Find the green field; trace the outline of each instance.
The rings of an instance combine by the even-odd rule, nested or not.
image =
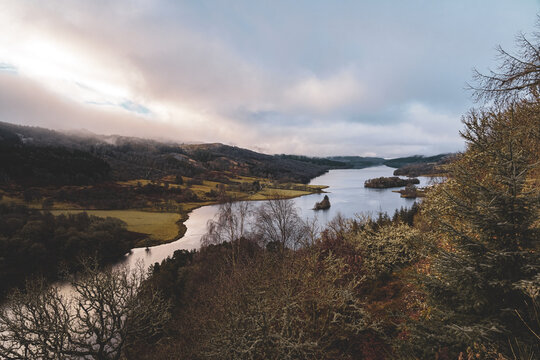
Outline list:
[[[102,217],[114,217],[126,222],[128,230],[141,233],[148,234],[151,240],[155,242],[165,242],[173,240],[177,238],[181,229],[177,222],[182,218],[181,214],[176,213],[154,212],[131,210],[52,210],[51,212],[56,215],[63,214],[72,214],[84,211],[91,215]]]

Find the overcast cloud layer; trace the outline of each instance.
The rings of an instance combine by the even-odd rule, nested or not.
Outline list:
[[[269,153],[293,153],[311,155],[373,155],[389,157],[416,154],[434,154],[462,149],[460,117],[472,106],[469,93],[464,88],[474,66],[483,71],[496,66],[494,47],[498,44],[512,51],[514,36],[520,31],[532,33],[540,4],[537,0],[435,1],[239,1],[51,0],[47,1],[1,0],[0,5],[0,121],[70,130],[85,129],[98,133],[148,137],[185,142],[222,142]]]

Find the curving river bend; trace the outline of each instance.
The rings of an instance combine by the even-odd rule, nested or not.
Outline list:
[[[392,176],[394,169],[386,166],[377,166],[368,168],[360,169],[332,170],[325,174],[313,179],[309,184],[327,185],[326,194],[313,194],[300,197],[293,200],[302,218],[318,217],[319,223],[323,225],[332,219],[339,213],[344,216],[350,218],[358,214],[367,214],[375,217],[379,212],[386,212],[392,215],[395,210],[404,207],[409,207],[414,203],[414,199],[401,198],[399,194],[391,191],[398,189],[370,189],[363,186],[365,180],[382,176]],[[143,248],[136,248],[126,255],[122,263],[131,267],[137,262],[142,260],[145,266],[160,262],[172,254],[176,249],[199,249],[201,236],[205,234],[207,221],[213,218],[218,211],[219,205],[210,205],[196,209],[189,214],[189,218],[185,223],[187,230],[184,236],[177,241],[152,247],[147,250]],[[312,210],[315,202],[321,201],[324,195],[328,195],[331,203],[331,209],[316,212]],[[428,185],[431,178],[420,177],[420,187]]]

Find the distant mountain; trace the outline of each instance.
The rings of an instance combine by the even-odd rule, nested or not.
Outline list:
[[[386,159],[378,157],[341,156],[335,156],[329,157],[326,159],[346,164],[348,168],[364,168],[372,166],[383,165],[395,168],[394,175],[414,176],[440,174],[445,171],[439,166],[449,162],[453,158],[454,154],[440,154],[438,155],[428,157],[421,155],[417,155],[392,159]]]
[[[439,175],[446,172],[443,165],[449,163],[455,158],[455,154],[442,154],[430,157],[416,156],[406,158],[390,160],[392,165],[402,165],[392,173],[396,175],[413,177],[425,175]]]
[[[350,163],[343,161],[335,160],[331,158],[311,157],[299,155],[293,155],[281,154],[276,156],[283,159],[289,159],[294,160],[311,163],[323,166],[328,166],[332,168],[350,168]]]
[[[21,182],[38,185],[53,184],[87,184],[109,178],[113,180],[151,179],[159,179],[169,175],[193,177],[197,176],[209,180],[219,178],[224,171],[240,175],[264,177],[281,181],[300,182],[305,183],[339,164],[326,160],[310,160],[306,157],[268,155],[237,147],[220,144],[185,144],[119,136],[106,136],[83,132],[69,134],[42,128],[0,122],[0,146],[2,150],[0,165],[0,182]],[[95,180],[91,175],[99,169]]]
[[[158,179],[171,175],[192,177],[196,176],[208,179],[216,178],[224,171],[242,175],[263,177],[283,181],[307,183],[311,179],[331,169],[355,168],[357,169],[380,165],[385,165],[397,168],[414,164],[435,164],[448,157],[448,153],[427,157],[419,155],[388,160],[379,157],[337,156],[323,158],[294,155],[268,155],[237,147],[218,143],[210,144],[186,144],[112,135],[100,135],[85,131],[66,133],[38,127],[26,126],[0,122],[0,182],[13,181],[17,182],[47,184],[90,184],[105,180]],[[409,174],[407,169],[403,175]]]
[[[407,165],[421,163],[435,163],[446,157],[452,154],[448,153],[444,153],[446,154],[441,154],[427,157],[422,155],[417,155],[386,160],[382,163],[387,166],[395,168],[399,168]]]
[[[349,156],[333,156],[326,159],[346,164],[348,168],[352,168],[359,169],[368,167],[373,166],[382,165],[386,159],[378,157],[371,157]]]

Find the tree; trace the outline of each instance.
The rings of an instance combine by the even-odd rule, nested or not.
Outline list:
[[[466,140],[467,150],[448,166],[450,179],[433,191],[424,204],[424,213],[430,215],[438,247],[432,261],[430,271],[424,282],[431,308],[427,328],[420,333],[426,342],[417,344],[435,351],[437,347],[447,347],[456,354],[475,342],[487,343],[509,357],[518,342],[532,353],[540,352],[537,339],[523,324],[532,322],[533,310],[527,303],[527,298],[520,289],[520,283],[538,278],[540,259],[538,252],[540,231],[538,215],[540,210],[539,164],[540,134],[540,104],[537,92],[538,80],[527,82],[529,78],[522,68],[505,64],[507,80],[522,78],[522,85],[505,87],[507,83],[500,83],[496,89],[493,82],[483,87],[485,96],[496,96],[498,101],[488,107],[472,110],[463,120],[465,128],[461,136]],[[516,98],[510,103],[505,101],[523,91],[529,92],[526,98]],[[524,53],[531,51],[529,42],[522,44]]]
[[[519,49],[517,54],[512,54],[504,49],[500,45],[497,49],[500,63],[498,70],[489,72],[489,74],[484,74],[475,69],[473,75],[476,84],[468,85],[477,101],[484,100],[495,100],[504,102],[511,101],[522,98],[538,98],[540,87],[540,32],[535,32],[531,40],[521,33],[517,36],[516,41]],[[537,21],[537,27],[540,28],[540,14]]]
[[[146,276],[142,266],[130,272],[127,268],[102,270],[95,265],[86,265],[84,275],[71,279],[71,289],[63,289],[58,285],[49,287],[42,281],[29,283],[25,292],[15,291],[10,297],[6,306],[0,309],[0,358],[5,359],[18,359],[22,358],[41,359],[120,359],[126,352],[132,342],[141,339],[151,339],[160,332],[169,315],[168,305],[155,290],[145,285],[144,280]]]
[[[364,280],[356,275],[347,264],[332,255],[322,258],[317,251],[283,257],[282,262],[276,262],[274,256],[262,256],[258,261],[227,276],[221,276],[218,281],[209,285],[210,291],[203,292],[203,296],[197,299],[198,309],[193,309],[197,315],[197,328],[201,331],[193,345],[197,356],[208,359],[345,359],[360,358],[362,341],[378,329],[376,323],[370,316],[358,291]]]
[[[207,246],[211,244],[219,244],[227,242],[231,244],[232,250],[232,263],[234,267],[237,264],[240,250],[240,241],[248,235],[248,225],[251,218],[252,212],[250,203],[246,201],[237,201],[229,200],[220,204],[218,212],[214,219],[209,220],[207,224],[207,233],[202,237],[201,242],[202,246]]]
[[[179,185],[183,185],[184,184],[183,177],[180,175],[176,175],[175,180],[175,184]]]
[[[24,190],[23,195],[24,201],[27,202],[31,202],[35,200],[40,200],[42,197],[41,192],[37,189],[33,188],[29,188],[29,189]]]
[[[256,215],[255,230],[264,245],[272,247],[276,246],[280,252],[284,252],[287,247],[295,248],[302,244],[307,233],[304,224],[299,216],[292,200],[277,196],[275,199],[265,201],[256,211]]]

